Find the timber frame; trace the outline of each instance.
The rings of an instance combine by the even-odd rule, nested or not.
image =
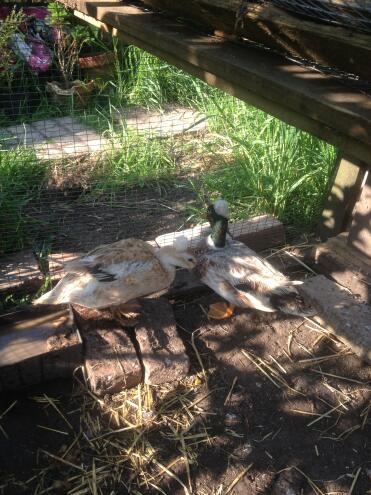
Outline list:
[[[207,83],[243,100],[292,125],[316,136],[337,147],[341,156],[347,156],[347,163],[356,163],[354,176],[347,179],[347,188],[350,182],[352,191],[343,198],[339,194],[339,200],[327,205],[326,229],[321,231],[324,237],[335,235],[344,228],[345,218],[353,208],[357,195],[353,188],[359,188],[365,171],[371,164],[371,97],[358,89],[344,85],[340,79],[296,63],[270,50],[265,50],[246,43],[232,42],[225,38],[207,35],[181,22],[147,9],[140,3],[112,0],[58,0],[74,10],[75,16],[102,29],[113,36],[117,36],[127,43],[135,45],[194,75]],[[331,210],[338,211],[334,229],[328,221]],[[339,173],[343,174],[344,166],[338,166]],[[145,0],[146,4],[154,0]]]

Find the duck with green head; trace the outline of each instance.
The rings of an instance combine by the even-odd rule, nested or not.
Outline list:
[[[265,312],[271,312],[280,311],[288,314],[300,316],[310,316],[314,314],[313,309],[307,306],[299,294],[295,286],[303,283],[299,281],[291,281],[268,262],[260,257],[257,253],[242,243],[227,237],[228,230],[229,208],[228,203],[223,200],[219,200],[208,207],[207,216],[212,230],[207,239],[207,249],[198,256],[195,271],[202,281],[228,302],[212,304],[209,309],[208,316],[213,319],[224,319],[229,317],[233,314],[235,307],[246,308],[253,308]]]

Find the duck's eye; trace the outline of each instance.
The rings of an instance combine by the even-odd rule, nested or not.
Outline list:
[[[195,260],[192,258],[188,258],[189,263],[190,262],[193,262]]]

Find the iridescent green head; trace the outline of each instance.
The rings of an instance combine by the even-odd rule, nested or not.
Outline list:
[[[228,229],[229,209],[228,203],[224,200],[218,200],[213,204],[208,206],[207,213],[207,218],[210,224],[212,231],[209,237],[209,245],[213,247],[219,248],[223,248],[225,246]]]

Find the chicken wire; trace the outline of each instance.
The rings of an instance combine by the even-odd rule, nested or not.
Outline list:
[[[2,208],[0,222],[0,300],[20,290],[38,289],[46,278],[59,279],[63,274],[63,264],[98,246],[129,237],[137,237],[161,246],[172,244],[178,232],[185,230],[191,248],[197,248],[200,239],[209,233],[209,225],[189,220],[189,205],[202,207],[200,192],[191,188],[188,179],[204,165],[209,136],[208,117],[193,107],[167,103],[124,105],[113,104],[114,98],[109,90],[97,91],[93,98],[94,103],[84,108],[71,97],[62,105],[58,105],[47,91],[48,75],[27,74],[22,80],[0,91],[2,117],[0,121],[0,160],[10,159],[10,172],[14,177],[7,191],[0,185]],[[159,169],[153,178],[139,178],[131,185],[130,174],[119,179],[106,170],[121,159],[124,169],[127,161],[141,160],[146,153],[149,161],[159,160]],[[231,226],[232,236],[250,235],[261,230],[266,231],[267,245],[277,233],[277,220],[264,215],[251,221],[242,221]],[[169,173],[178,175],[176,183],[162,179],[161,167],[166,166],[162,153],[170,157],[172,167]],[[17,170],[11,168],[20,159],[23,167],[31,170],[28,180],[20,182]],[[153,71],[163,71],[161,67],[142,70],[140,77],[155,79]],[[39,173],[41,165],[43,172],[37,185],[33,184],[34,175]]]
[[[339,25],[359,31],[371,33],[371,4],[369,0],[269,0],[278,7],[281,7],[297,14],[315,19],[315,20]]]
[[[203,193],[189,184],[189,177],[196,176],[200,169],[215,158],[218,150],[212,149],[215,139],[209,126],[209,117],[188,104],[165,103],[161,99],[154,101],[149,91],[147,99],[142,97],[139,102],[128,104],[125,94],[118,100],[109,81],[103,79],[103,85],[94,88],[86,100],[77,93],[60,98],[50,89],[50,82],[61,82],[61,77],[52,69],[38,74],[24,66],[9,86],[0,83],[0,159],[9,159],[9,173],[13,174],[7,192],[0,186],[0,200],[2,207],[0,222],[0,304],[5,295],[27,287],[40,287],[46,277],[56,280],[62,276],[64,263],[98,246],[129,237],[137,237],[160,246],[172,244],[179,232],[186,233],[191,248],[197,248],[200,240],[209,233],[209,226],[190,216],[190,211],[203,206]],[[253,248],[258,249],[279,244],[283,239],[281,224],[271,216],[264,215],[232,224],[230,228],[233,237],[247,239]],[[163,81],[162,72],[167,70],[165,64],[154,67],[121,69],[120,77],[125,80],[131,71],[137,71],[136,78]],[[149,163],[158,160],[158,167],[152,177],[141,176],[140,167],[136,169],[136,180],[131,184],[128,163],[142,160],[147,157]],[[14,163],[18,161],[25,168],[31,170],[25,180],[20,181]],[[80,68],[73,74],[76,80],[88,80]],[[175,182],[163,180],[167,172],[181,178]],[[118,162],[124,174],[118,177],[115,167]],[[128,84],[123,91],[136,91],[135,86]],[[40,179],[35,186],[34,177],[41,173]],[[103,74],[107,76],[112,67],[108,67]]]

